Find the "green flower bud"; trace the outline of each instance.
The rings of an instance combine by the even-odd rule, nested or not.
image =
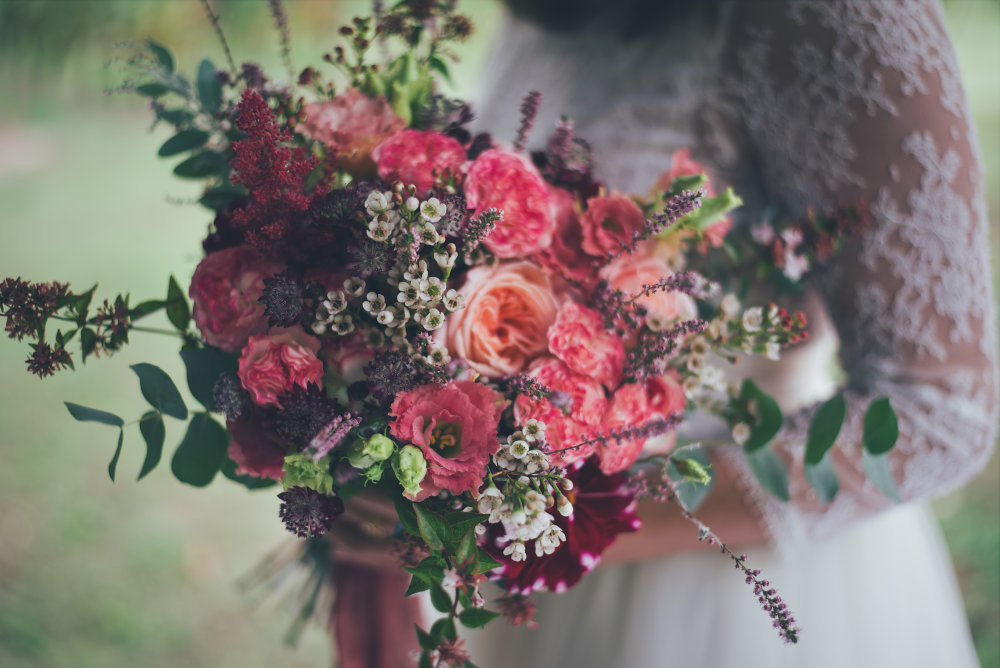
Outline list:
[[[680,474],[687,480],[696,483],[706,485],[711,482],[711,475],[703,464],[694,459],[687,459],[677,458],[672,461]]]
[[[403,488],[406,496],[414,497],[422,490],[419,484],[424,478],[427,471],[427,463],[420,449],[412,445],[405,445],[392,458],[391,463],[396,476]]]
[[[395,449],[395,443],[389,438],[381,434],[375,434],[366,440],[357,438],[347,449],[346,456],[351,465],[359,469],[366,469],[389,458]]]
[[[285,490],[295,486],[307,487],[323,494],[329,495],[333,493],[333,479],[329,471],[329,458],[325,457],[318,462],[314,462],[311,457],[301,453],[295,453],[285,457],[283,468],[284,474],[282,482]]]

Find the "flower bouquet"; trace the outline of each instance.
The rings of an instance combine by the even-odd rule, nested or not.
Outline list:
[[[864,208],[853,207],[784,227],[759,227],[744,241],[730,234],[729,213],[741,203],[730,189],[718,194],[700,166],[679,150],[653,193],[643,199],[608,189],[595,179],[589,147],[564,119],[540,152],[524,150],[541,97],[531,92],[521,106],[522,125],[511,146],[470,130],[470,106],[440,94],[435,79],[448,76],[449,43],[468,37],[472,25],[447,2],[403,2],[339,29],[346,43],[323,57],[333,75],[306,67],[293,86],[276,83],[254,64],[235,65],[221,32],[229,67],[202,61],[193,80],[178,73],[169,50],[151,40],[130,59],[128,89],[148,98],[156,119],[176,129],[159,150],[160,157],[182,156],[174,175],[206,183],[200,203],[215,214],[187,291],[171,276],[165,297],[135,304],[124,294],[95,305],[93,289],[79,294],[63,283],[0,282],[0,312],[10,338],[32,340],[27,370],[41,377],[75,365],[68,346],[79,344],[81,361],[122,349],[142,318],[163,311],[181,337],[187,384],[200,409],[192,412],[169,376],[151,363],[132,365],[150,410],[137,421],[147,451],[139,478],[156,468],[163,454],[165,417],[191,421],[169,464],[180,482],[203,487],[220,474],[251,489],[278,485],[277,513],[289,531],[316,545],[348,518],[359,494],[391,501],[402,568],[413,577],[407,594],[426,593],[442,617],[418,634],[421,665],[469,665],[456,626],[480,627],[502,614],[515,623],[530,622],[530,593],[540,589],[564,591],[593,569],[618,534],[637,530],[636,499],[648,496],[669,501],[737,565],[784,639],[797,640],[795,621],[770,584],[691,514],[712,476],[705,449],[677,441],[677,428],[696,410],[724,418],[766,489],[788,499],[785,465],[765,447],[782,426],[781,409],[749,379],[730,385],[721,366],[745,353],[777,358],[781,348],[807,338],[805,317],[772,304],[744,308],[720,277],[772,274],[793,288],[812,263],[821,261],[864,220]],[[837,491],[827,455],[844,418],[843,399],[834,398],[817,412],[805,460],[810,481],[825,500]],[[874,480],[894,494],[884,455],[895,440],[895,416],[884,400],[866,415],[866,442]],[[67,402],[72,417],[118,429],[117,447],[107,470],[115,479],[126,421],[104,410]],[[488,578],[508,592],[491,610],[478,588]]]

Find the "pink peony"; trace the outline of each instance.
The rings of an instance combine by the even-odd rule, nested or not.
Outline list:
[[[551,399],[535,400],[522,395],[518,396],[514,405],[515,420],[519,425],[534,417],[547,425],[546,432],[551,451],[557,451],[574,446],[600,435],[602,422],[607,403],[601,383],[571,371],[559,358],[547,357],[538,360],[530,367],[528,373],[553,391],[565,393],[570,399],[569,414],[564,413],[562,407],[554,404]],[[594,451],[596,445],[590,444],[582,447],[555,453],[552,457],[553,464],[561,466],[586,458]]]
[[[304,108],[305,118],[298,126],[298,131],[306,137],[323,143],[335,152],[338,166],[359,179],[375,174],[376,165],[371,155],[376,146],[391,135],[406,126],[406,122],[394,113],[383,96],[370,97],[353,88],[326,102],[306,104]]]
[[[464,185],[467,203],[477,216],[490,207],[503,210],[503,219],[482,243],[499,258],[518,258],[541,252],[551,244],[556,223],[548,187],[534,166],[515,154],[492,148],[480,154],[468,171]]]
[[[320,383],[324,374],[323,363],[316,357],[321,345],[319,340],[307,334],[299,327],[282,329],[274,328],[271,333],[252,336],[242,352],[238,364],[238,375],[244,388],[250,392],[255,402],[260,405],[279,405],[278,396],[291,390],[294,385],[305,387],[310,383]]]
[[[596,259],[582,251],[583,231],[574,196],[566,190],[550,187],[549,194],[553,207],[556,224],[551,244],[540,254],[539,259],[558,276],[582,283],[587,283],[594,278]]]
[[[621,290],[630,296],[641,294],[644,285],[657,284],[662,278],[669,277],[673,273],[665,260],[652,252],[656,242],[647,242],[640,245],[633,254],[618,257],[599,271],[600,277],[608,281],[612,288]],[[638,303],[647,309],[648,316],[654,317],[664,323],[676,320],[688,320],[696,317],[697,311],[695,303],[691,297],[679,292],[659,291],[639,299]]]
[[[471,381],[454,381],[443,386],[428,384],[397,396],[392,404],[390,414],[395,420],[390,427],[390,433],[402,443],[415,445],[421,449],[427,462],[427,475],[421,483],[422,491],[411,500],[420,501],[445,489],[457,494],[465,492],[478,492],[483,480],[491,454],[498,448],[497,427],[504,404],[504,396],[484,384]]]
[[[652,378],[643,383],[630,383],[622,386],[611,397],[604,418],[604,432],[631,426],[641,426],[657,419],[662,419],[684,410],[685,400],[683,389],[671,376]],[[620,441],[611,440],[597,447],[602,473],[611,474],[626,469],[637,460],[647,440],[640,438]],[[669,442],[664,444],[668,450],[673,444],[677,434],[671,432],[665,436]]]
[[[520,372],[534,359],[548,351],[547,332],[556,317],[558,303],[546,272],[533,263],[521,261],[500,264],[493,267],[478,267],[468,272],[462,290],[466,300],[466,307],[448,316],[445,335],[448,346],[455,355],[468,361],[471,367],[484,376],[495,378]]]
[[[466,159],[465,151],[458,141],[439,132],[405,129],[394,134],[378,145],[373,152],[373,157],[377,163],[379,176],[389,182],[400,181],[405,185],[414,185],[420,193],[432,187],[436,177],[444,176],[446,172],[458,174]]]
[[[691,158],[689,148],[675,150],[671,157],[671,166],[669,170],[660,175],[655,185],[656,189],[664,191],[668,190],[673,180],[678,177],[705,174],[709,178],[704,187],[706,197],[716,197],[716,191],[710,178],[703,166]],[[721,246],[732,225],[732,220],[728,215],[717,222],[705,229],[703,233],[711,245],[715,247]]]
[[[279,480],[283,477],[283,464],[286,453],[285,449],[260,420],[255,417],[243,417],[239,419],[227,421],[227,426],[230,436],[228,455],[236,464],[236,473],[239,474]]]
[[[609,389],[616,387],[621,381],[625,357],[622,340],[614,334],[605,330],[603,318],[597,311],[568,300],[560,309],[555,321],[548,331],[549,351],[563,361],[572,371],[596,380]]]
[[[250,335],[261,331],[266,327],[265,306],[258,302],[264,287],[264,279],[282,271],[284,266],[268,258],[249,246],[239,246],[224,249],[209,254],[199,264],[194,273],[189,290],[189,295],[193,302],[193,319],[206,342],[228,352],[238,352],[246,343]]]
[[[587,208],[581,221],[583,231],[582,248],[585,252],[593,256],[602,257],[619,251],[622,244],[631,243],[635,234],[644,230],[645,217],[640,209],[630,197],[615,193],[610,195],[590,198],[587,202]]]

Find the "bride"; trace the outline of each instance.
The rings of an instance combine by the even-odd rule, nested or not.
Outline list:
[[[774,447],[791,469],[792,502],[782,503],[759,489],[735,448],[720,448],[714,464],[720,480],[698,515],[727,541],[750,546],[751,563],[763,569],[792,609],[803,632],[799,645],[785,648],[727,558],[701,548],[688,524],[669,506],[642,507],[643,530],[619,538],[596,571],[567,594],[538,596],[538,630],[495,624],[466,638],[481,666],[496,666],[975,666],[976,662],[945,547],[924,502],[960,485],[980,470],[990,454],[997,423],[997,353],[982,177],[973,127],[939,5],[933,2],[818,0],[686,3],[645,0],[507,0],[516,17],[503,29],[479,105],[481,127],[500,139],[514,137],[518,100],[531,89],[546,94],[535,127],[538,142],[560,114],[572,114],[579,135],[591,142],[603,182],[620,191],[645,193],[668,166],[672,150],[687,147],[720,186],[731,185],[745,200],[735,224],[753,225],[771,211],[790,216],[864,198],[869,203],[873,225],[818,279],[806,301],[814,339],[776,364],[741,368],[780,400],[789,418]],[[800,473],[810,409],[835,390],[834,358],[842,368],[849,410],[835,461],[841,489],[833,503],[821,505]],[[858,461],[862,414],[870,400],[888,395],[900,418],[900,440],[890,457],[904,504],[895,506],[869,484]]]

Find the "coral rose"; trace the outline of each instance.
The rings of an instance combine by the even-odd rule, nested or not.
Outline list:
[[[306,137],[323,143],[335,152],[338,166],[359,179],[375,174],[376,164],[371,155],[376,146],[393,134],[406,126],[406,122],[394,113],[383,96],[370,97],[352,88],[326,102],[305,104],[304,108],[305,118],[298,126],[298,131]]]
[[[193,275],[189,291],[193,304],[192,316],[204,340],[211,345],[228,352],[238,352],[246,343],[250,335],[262,331],[266,325],[264,305],[258,302],[264,287],[264,279],[282,271],[283,265],[268,258],[249,246],[236,246],[210,253],[200,262]]]
[[[551,243],[539,256],[539,259],[557,275],[577,282],[586,284],[594,279],[596,259],[582,251],[583,231],[574,196],[566,190],[550,187],[549,196],[552,203],[556,223]]]
[[[645,219],[642,211],[630,197],[620,194],[614,193],[610,195],[590,198],[587,202],[587,208],[581,220],[583,233],[582,248],[588,254],[599,257],[618,252],[623,244],[631,243],[635,234],[643,231]]]
[[[419,447],[427,463],[427,474],[420,483],[422,490],[411,499],[418,502],[445,489],[457,494],[465,492],[478,492],[486,472],[490,456],[498,448],[497,427],[505,401],[503,395],[483,384],[471,381],[454,381],[443,386],[428,384],[398,395],[392,404],[390,414],[395,420],[390,427],[390,432],[398,441]]]
[[[377,163],[379,176],[389,182],[400,181],[406,185],[413,185],[422,193],[433,186],[436,177],[445,175],[446,172],[459,173],[466,159],[465,151],[460,143],[454,139],[438,132],[406,129],[393,134],[376,147],[373,156]]]
[[[564,362],[554,357],[546,357],[538,360],[530,367],[528,373],[553,391],[567,394],[571,402],[568,415],[551,398],[538,401],[520,394],[514,403],[514,414],[517,424],[523,424],[534,417],[547,425],[546,436],[552,452],[578,445],[599,435],[607,403],[604,390],[597,381],[573,372]],[[590,444],[582,447],[553,454],[551,459],[555,465],[563,466],[588,457],[597,446]]]
[[[283,329],[275,328],[269,334],[252,336],[242,352],[238,364],[238,375],[244,388],[249,391],[254,401],[260,405],[279,405],[278,396],[291,390],[294,384],[304,388],[310,383],[320,384],[324,373],[322,362],[316,357],[321,345],[319,340],[307,334],[299,327]]]
[[[621,290],[629,296],[637,295],[643,291],[643,286],[658,283],[661,279],[673,274],[666,261],[661,257],[652,253],[656,242],[640,244],[634,253],[618,257],[599,271],[600,277],[608,281],[612,288]],[[697,311],[695,303],[691,297],[679,292],[659,291],[638,299],[637,303],[647,309],[647,317],[654,318],[663,324],[676,320],[688,320],[696,317]]]
[[[491,207],[503,210],[503,219],[482,243],[499,258],[523,257],[541,252],[551,244],[556,223],[548,187],[534,166],[515,154],[492,148],[479,155],[469,168],[464,185],[467,203],[477,216]]]
[[[548,351],[547,332],[556,317],[558,303],[546,272],[533,263],[521,261],[500,264],[493,267],[478,267],[468,272],[462,291],[466,299],[466,307],[448,316],[446,323],[446,343],[453,353],[467,362],[479,373],[491,379],[520,372],[533,360]]]
[[[622,340],[614,334],[605,330],[603,318],[597,311],[568,300],[561,307],[555,321],[548,331],[549,350],[575,372],[598,381],[611,390],[621,382],[625,356]]]
[[[666,418],[683,411],[685,406],[685,399],[683,390],[676,380],[669,376],[650,378],[645,383],[629,383],[619,388],[610,399],[604,418],[604,432],[634,426],[641,426],[653,420]],[[610,440],[596,448],[602,472],[609,475],[627,468],[638,459],[646,443],[645,438],[618,441]],[[669,450],[676,439],[676,433],[672,431],[659,437],[658,448]]]
[[[230,436],[228,455],[236,464],[236,474],[279,480],[283,477],[283,465],[286,452],[284,446],[272,436],[272,432],[256,417],[252,416],[228,421],[227,426]]]

